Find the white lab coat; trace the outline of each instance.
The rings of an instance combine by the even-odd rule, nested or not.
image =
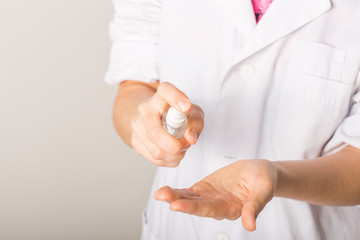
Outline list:
[[[111,36],[114,43],[111,55],[110,67],[106,77],[107,82],[113,84],[126,79],[146,81],[162,80],[170,82],[186,93],[193,102],[201,106],[205,113],[205,128],[197,144],[190,149],[178,168],[158,168],[149,202],[143,217],[143,240],[212,239],[360,239],[360,207],[340,207],[318,206],[290,199],[274,198],[258,217],[256,231],[251,233],[244,230],[240,219],[233,221],[219,221],[169,211],[168,204],[156,201],[151,197],[154,191],[164,185],[179,188],[187,187],[219,168],[241,159],[295,160],[313,158],[335,152],[349,144],[360,149],[360,0],[275,0],[257,25],[250,0],[114,0],[116,14],[111,24]]]

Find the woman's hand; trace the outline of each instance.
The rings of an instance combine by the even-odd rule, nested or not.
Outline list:
[[[277,168],[270,161],[264,160],[241,160],[218,170],[196,183],[191,187],[187,189],[173,189],[169,187],[162,187],[154,193],[155,199],[169,202],[171,210],[178,211],[198,216],[215,218],[219,220],[224,219],[235,220],[241,216],[243,225],[248,231],[252,231],[256,229],[256,225],[255,221],[258,215],[268,202],[273,198],[277,181]]]
[[[171,84],[166,82],[160,84],[157,89],[157,92],[149,99],[138,106],[137,112],[131,123],[131,144],[135,151],[153,163],[158,166],[171,167],[176,167],[180,162],[191,145],[195,144],[203,128],[204,122],[204,113],[200,107],[191,103],[187,96]],[[171,105],[179,111],[188,113],[188,123],[184,138],[180,139],[177,139],[169,134],[163,127],[161,121],[163,115]]]

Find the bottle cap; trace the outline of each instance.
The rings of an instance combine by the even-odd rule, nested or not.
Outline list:
[[[171,106],[167,113],[166,117],[166,121],[168,125],[174,128],[178,128],[181,127],[187,118],[187,114],[185,113],[180,112],[174,108],[172,107]]]

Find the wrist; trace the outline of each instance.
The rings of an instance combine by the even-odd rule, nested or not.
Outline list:
[[[282,197],[285,187],[286,182],[285,171],[281,161],[274,161],[276,162],[272,162],[276,170],[276,182],[274,196],[277,197]]]

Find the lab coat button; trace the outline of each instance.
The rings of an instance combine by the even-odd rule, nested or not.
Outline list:
[[[241,76],[245,78],[249,78],[253,76],[255,72],[255,68],[250,64],[242,64],[239,68],[239,72]]]
[[[217,233],[216,240],[230,240],[230,238],[228,237],[229,236],[223,233],[219,233],[218,235]]]

